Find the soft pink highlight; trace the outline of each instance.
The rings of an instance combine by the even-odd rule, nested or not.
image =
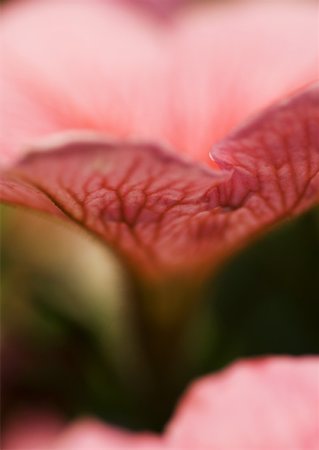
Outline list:
[[[225,6],[213,5],[181,12],[170,25],[165,25],[106,2],[95,1],[25,1],[4,9],[2,20],[2,126],[5,131],[1,139],[2,160],[21,155],[25,146],[48,134],[68,130],[88,130],[101,132],[115,139],[138,140],[169,144],[177,151],[208,162],[207,155],[211,145],[247,116],[318,76],[317,19],[315,4],[288,4],[284,2],[248,2]]]

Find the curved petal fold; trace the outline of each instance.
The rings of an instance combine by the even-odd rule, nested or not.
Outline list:
[[[18,204],[66,217],[80,224],[100,237],[119,252],[130,264],[143,273],[158,277],[181,271],[210,270],[231,252],[278,221],[296,215],[319,202],[319,86],[312,86],[295,96],[273,106],[232,134],[213,149],[212,154],[220,168],[214,170],[174,155],[155,146],[144,144],[110,144],[102,140],[81,140],[55,145],[29,155],[2,175],[2,201]]]

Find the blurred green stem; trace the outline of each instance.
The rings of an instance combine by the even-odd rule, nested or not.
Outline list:
[[[188,328],[191,319],[201,298],[201,283],[193,281],[189,283],[183,279],[174,278],[161,283],[139,283],[135,281],[133,288],[133,318],[140,347],[146,362],[150,382],[149,391],[149,398],[150,408],[156,406],[158,423],[163,423],[163,417],[167,418],[184,384],[181,379],[185,379],[185,370],[187,363],[183,346],[185,334]]]

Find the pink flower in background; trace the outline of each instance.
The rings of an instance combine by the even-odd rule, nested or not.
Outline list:
[[[42,416],[37,422],[29,419],[12,428],[7,435],[8,449],[57,450],[71,450],[144,449],[150,450],[209,449],[247,448],[252,449],[269,448],[273,449],[292,448],[303,450],[317,449],[319,440],[318,416],[319,390],[318,386],[319,366],[316,358],[294,358],[282,357],[238,362],[222,372],[204,378],[195,382],[183,398],[162,437],[144,433],[134,434],[113,428],[91,419],[82,419],[68,427],[63,428],[56,420],[48,417],[46,424]]]
[[[111,246],[140,278],[159,281],[176,276],[202,278],[235,250],[280,220],[291,218],[319,202],[319,89],[313,82],[318,76],[317,5],[259,2],[194,7],[173,17],[169,24],[149,19],[134,12],[97,1],[39,1],[17,2],[4,8],[2,17],[1,128],[2,198],[4,202],[31,207],[78,223]],[[157,448],[294,448],[315,448],[319,441],[318,432],[319,406],[318,363],[315,358],[276,358],[263,361],[240,362],[225,371],[197,382],[186,396],[163,437],[132,435],[90,421],[76,424],[60,436],[60,431],[41,441],[40,446],[54,449]],[[14,427],[7,440],[18,439],[11,447],[19,449],[27,437]],[[33,438],[41,427],[35,420]]]

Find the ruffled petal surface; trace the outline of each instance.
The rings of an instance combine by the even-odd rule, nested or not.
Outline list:
[[[210,169],[198,163],[193,163],[158,147],[146,144],[108,143],[100,138],[67,142],[48,141],[45,151],[36,151],[2,174],[1,197],[5,202],[27,206],[71,219],[100,237],[124,257],[127,262],[144,276],[160,277],[190,270],[195,277],[196,271],[212,270],[223,258],[278,221],[292,217],[319,203],[319,86],[312,86],[298,94],[274,105],[233,133],[214,147],[212,155],[220,169]]]

